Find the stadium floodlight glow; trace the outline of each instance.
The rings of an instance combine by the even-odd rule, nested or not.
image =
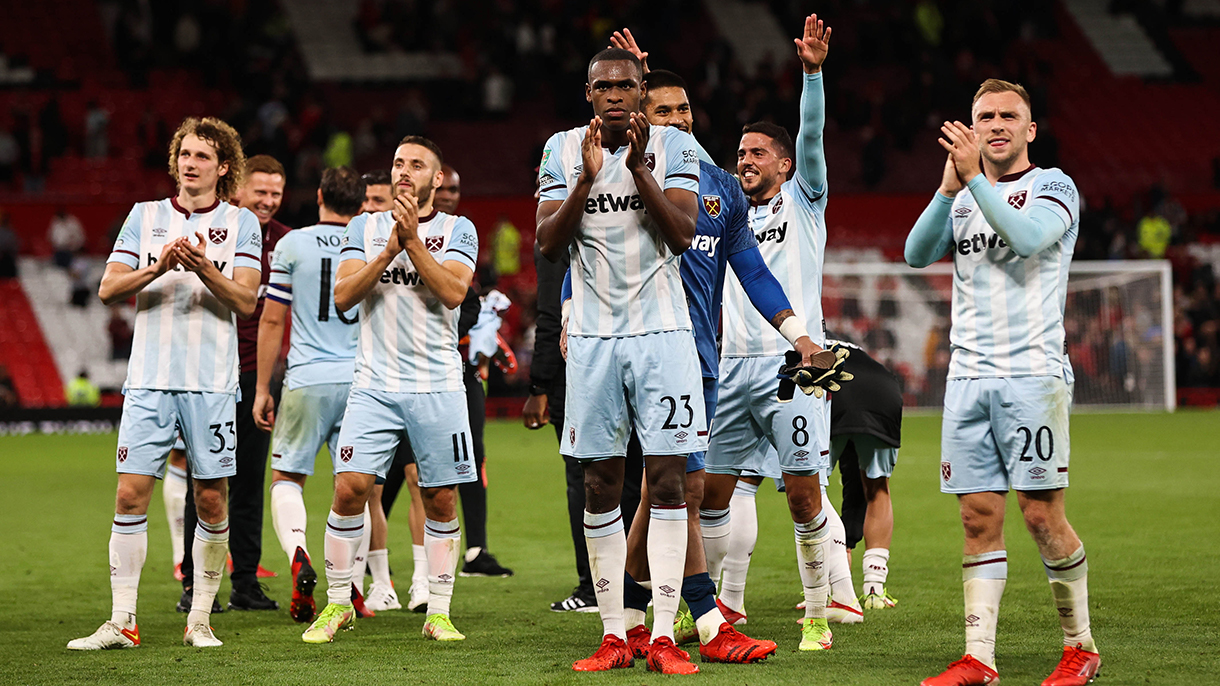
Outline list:
[[[1065,319],[1066,341],[1075,376],[1074,411],[1174,411],[1176,404],[1171,265],[1167,260],[1126,260],[1122,261],[1073,261],[1069,274]],[[901,263],[837,261],[832,252],[825,263],[823,301],[828,332],[857,342],[901,376],[909,409],[941,410],[949,351],[948,337],[954,264],[943,261],[918,270]]]

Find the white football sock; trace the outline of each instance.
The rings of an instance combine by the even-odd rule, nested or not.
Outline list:
[[[1061,560],[1043,560],[1064,633],[1064,646],[1073,647],[1079,644],[1085,651],[1098,652],[1090,628],[1088,602],[1087,575],[1087,559],[1082,545],[1073,554]]]
[[[109,560],[112,595],[112,612],[111,621],[126,629],[132,629],[135,625],[139,581],[143,565],[146,559],[148,542],[147,531],[147,515],[125,515],[115,514],[109,544]]]
[[[670,506],[651,506],[649,528],[647,536],[647,555],[651,574],[654,617],[652,631],[653,641],[662,636],[673,640],[673,625],[679,605],[687,546],[688,530],[686,503]]]
[[[719,580],[723,563],[729,551],[731,527],[731,509],[717,510],[700,508],[700,525],[709,575],[715,584]]]
[[[412,585],[419,583],[427,584],[428,568],[426,550],[425,545],[416,545],[412,544],[413,564]]]
[[[999,550],[976,555],[963,555],[963,582],[964,586],[966,653],[990,667],[995,669],[995,639],[999,607],[1006,581],[1007,571],[1006,550]]]
[[[829,590],[825,561],[827,543],[830,539],[825,507],[808,523],[794,523],[798,565],[806,604],[805,613],[806,618],[820,619],[825,618],[827,597]]]
[[[208,624],[213,602],[219,590],[224,572],[228,550],[229,532],[228,517],[217,523],[209,523],[199,518],[192,547],[192,555],[194,564],[192,604],[187,620],[187,627],[200,623]]]
[[[388,549],[370,550],[367,559],[368,566],[371,571],[374,584],[390,587],[392,584],[388,562]]]
[[[273,527],[282,548],[288,557],[290,565],[293,561],[296,549],[300,547],[308,554],[306,535],[307,517],[303,496],[303,488],[297,483],[287,480],[274,481],[270,489]]]
[[[187,483],[185,470],[169,465],[162,483],[162,495],[171,537],[171,543],[174,566],[181,564],[184,554],[185,503]]]
[[[882,595],[888,576],[888,562],[890,551],[884,548],[870,548],[865,550],[862,560],[863,579],[864,583],[863,590],[865,595],[871,594]]]
[[[847,556],[845,527],[839,515],[823,491],[822,510],[826,517],[830,534],[825,543],[825,560],[831,595],[834,601],[857,610],[861,609],[856,599],[850,564]]]
[[[324,545],[325,564],[328,587],[327,593],[328,603],[347,606],[352,604],[352,568],[366,526],[364,513],[352,516],[341,516],[331,510],[328,516]]]
[[[639,626],[643,626],[646,622],[646,611],[642,611],[634,608],[624,608],[624,625],[628,630]]]
[[[363,596],[364,590],[364,578],[367,565],[367,557],[369,552],[371,540],[371,523],[364,527],[363,532],[354,562],[351,575],[351,579]],[[365,522],[371,522],[370,510],[367,502],[364,511]]]
[[[461,534],[459,521],[456,517],[451,521],[442,523],[426,518],[424,529],[424,544],[427,554],[429,592],[427,615],[439,614],[449,615],[452,596],[459,557],[460,538]]]
[[[722,561],[719,599],[726,606],[738,612],[744,612],[744,592],[746,585],[751,557],[757,541],[758,529],[758,522],[755,498],[758,486],[739,479],[729,505],[733,521],[731,531],[727,538],[727,552]]]
[[[608,513],[594,514],[586,511],[584,515],[584,527],[591,573],[594,584],[599,614],[602,620],[604,635],[613,635],[626,641],[623,595],[627,546],[620,509],[616,507]]]

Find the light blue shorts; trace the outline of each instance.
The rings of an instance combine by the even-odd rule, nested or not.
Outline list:
[[[312,475],[317,455],[323,444],[328,446],[333,464],[337,453],[338,437],[349,394],[350,383],[336,384],[318,384],[283,390],[272,441],[271,465],[273,469],[288,473]]]
[[[684,455],[707,450],[708,433],[703,387],[693,333],[683,330],[613,338],[573,336],[568,340],[567,387],[564,433],[560,443],[560,453],[581,460],[594,460],[625,456],[633,424],[645,456]]]
[[[944,493],[1007,492],[1010,488],[1020,491],[1061,489],[1067,487],[1070,452],[1069,418],[1074,386],[1057,376],[1007,378],[951,379],[947,382],[942,428],[941,489]]]
[[[116,455],[116,469],[118,473],[142,474],[161,478],[164,473],[169,452],[181,433],[191,475],[197,479],[214,479],[234,476],[236,472],[235,452],[236,442],[236,399],[234,394],[142,389],[128,389],[125,394]]]
[[[891,478],[897,459],[898,449],[870,434],[845,434],[831,438],[831,468],[837,463],[849,444],[853,445],[857,458],[859,467],[868,479]]]
[[[371,474],[384,479],[400,441],[406,436],[417,459],[420,487],[440,487],[475,481],[477,477],[465,391],[433,393],[393,393],[352,387],[339,434],[335,471]]]
[[[829,467],[829,427],[830,405],[826,398],[821,399],[798,392],[789,402],[780,402],[776,396],[779,384],[777,374],[784,360],[783,356],[727,358],[721,359],[719,397],[705,469],[710,473],[739,474],[745,471],[772,477],[765,463],[765,445],[775,448],[779,469],[784,473],[809,474]]]

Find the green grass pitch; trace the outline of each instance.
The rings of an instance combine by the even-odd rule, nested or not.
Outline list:
[[[114,435],[0,437],[0,477],[5,513],[0,559],[0,683],[29,684],[177,683],[240,684],[435,683],[659,683],[668,680],[638,666],[608,674],[577,675],[569,663],[592,652],[601,637],[598,616],[550,613],[547,603],[564,597],[575,583],[560,461],[552,431],[528,432],[515,423],[491,423],[488,427],[492,551],[518,574],[510,579],[458,579],[453,610],[455,624],[470,637],[461,644],[441,645],[421,638],[422,616],[397,610],[363,621],[331,645],[305,645],[285,609],[290,593],[289,567],[266,516],[263,563],[281,575],[269,581],[270,592],[285,608],[277,612],[227,612],[212,619],[223,648],[204,651],[181,646],[184,616],[172,611],[180,589],[171,576],[170,548],[159,488],[150,510],[150,550],[141,585],[139,622],[144,643],[137,651],[70,653],[64,643],[94,630],[110,613],[106,560],[114,487]],[[1103,655],[1102,685],[1220,683],[1220,597],[1213,583],[1220,572],[1220,413],[1181,412],[1175,415],[1079,415],[1073,418],[1072,487],[1068,496],[1069,517],[1089,550],[1092,625]],[[900,602],[895,610],[870,612],[864,625],[837,628],[834,650],[801,655],[793,605],[800,599],[792,531],[781,496],[764,488],[760,495],[760,537],[747,590],[748,634],[778,641],[779,653],[759,666],[701,665],[700,683],[911,684],[938,672],[963,652],[959,525],[954,498],[938,493],[939,418],[914,416],[905,422],[904,443],[893,485],[896,519],[889,586]],[[1010,575],[998,624],[998,662],[1004,684],[1039,684],[1057,661],[1062,638],[1039,557],[1010,498],[1007,537]],[[312,549],[318,558],[331,487],[323,457],[306,492]],[[412,562],[403,508],[391,518],[391,563],[404,590]]]

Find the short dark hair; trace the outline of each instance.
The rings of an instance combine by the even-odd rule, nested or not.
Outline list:
[[[391,176],[389,170],[383,169],[378,169],[366,173],[361,177],[366,186],[379,185],[391,185]]]
[[[781,156],[791,159],[795,159],[795,150],[793,140],[788,132],[784,127],[770,122],[762,121],[743,125],[742,134],[757,133],[770,137],[778,148]]]
[[[589,63],[587,71],[587,78],[594,65],[600,62],[607,61],[625,61],[633,64],[642,83],[644,76],[644,72],[643,67],[639,59],[634,54],[627,50],[618,48],[607,48],[595,54]]]
[[[365,199],[365,181],[353,168],[346,166],[324,169],[321,178],[320,189],[324,206],[335,213],[345,216],[354,216],[359,213]]]
[[[687,85],[684,79],[676,73],[668,70],[652,70],[645,74],[643,80],[649,89],[668,88],[680,88],[684,90],[688,89]]]
[[[436,157],[438,161],[438,169],[444,166],[444,159],[440,147],[433,141],[425,137],[417,135],[408,135],[399,142],[399,148],[403,145],[410,144],[418,145],[426,148],[432,152]]]

